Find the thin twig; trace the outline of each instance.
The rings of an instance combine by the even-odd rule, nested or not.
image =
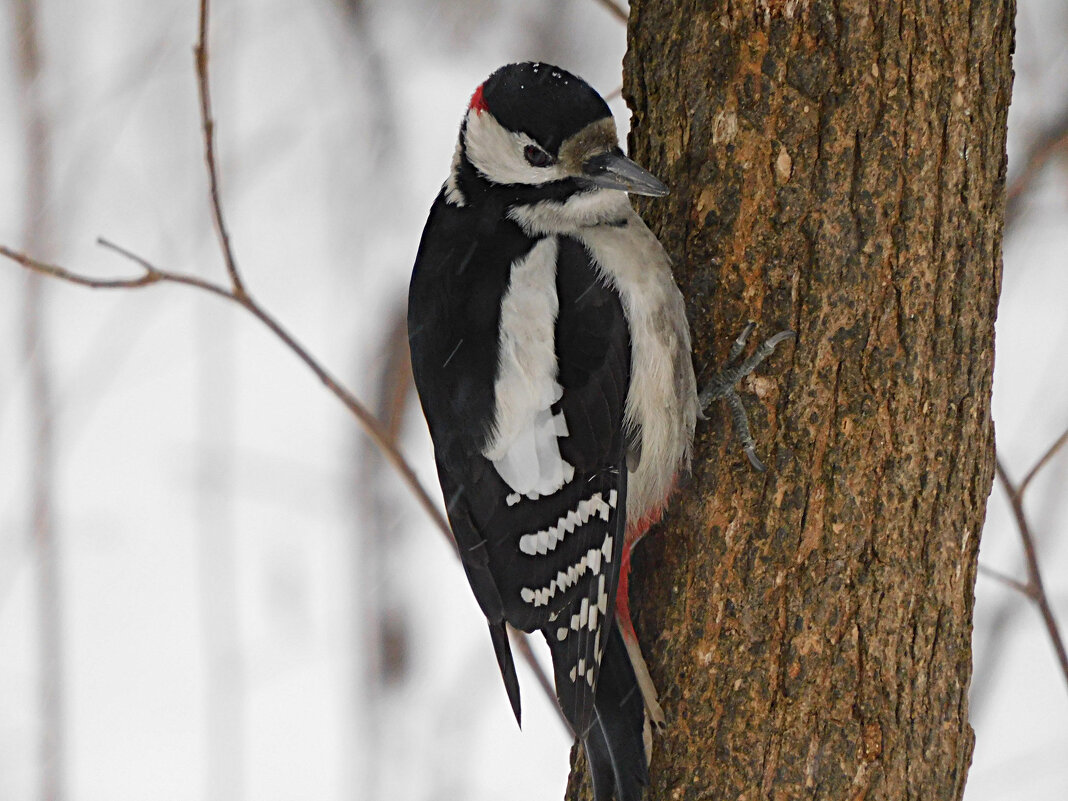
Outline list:
[[[384,375],[380,410],[380,417],[391,438],[395,442],[400,439],[414,385],[414,381],[410,359],[407,337],[406,310],[402,302],[393,321],[388,342],[387,355],[389,368]]]
[[[1068,440],[1068,428],[1060,436],[1037,461],[1021,482],[1016,491],[1019,496],[1023,494],[1032,480],[1037,474],[1049,461]]]
[[[82,286],[98,289],[133,289],[167,283],[190,286],[226,299],[244,308],[275,334],[355,416],[367,434],[394,468],[441,532],[452,541],[452,534],[447,522],[403,456],[389,440],[389,433],[367,408],[325,368],[269,313],[246,292],[239,295],[237,289],[230,289],[197,276],[160,269],[142,257],[105,239],[100,239],[99,244],[134,262],[144,271],[144,275],[128,278],[96,278],[39,261],[25,254],[0,245],[0,254],[18,263],[30,271]]]
[[[98,288],[134,288],[161,282],[169,282],[191,286],[211,293],[229,300],[237,300],[232,291],[194,275],[177,273],[159,269],[140,256],[102,237],[98,237],[97,244],[106,249],[110,250],[139,265],[145,270],[145,276],[141,279],[130,279],[124,284],[122,279],[111,281],[105,281],[94,284],[82,281],[78,282]]]
[[[983,564],[978,564],[978,572],[1020,593],[1028,598],[1033,600],[1033,592],[1031,587],[1027,584],[1009,576],[997,570],[988,567]]]
[[[627,25],[629,18],[629,14],[628,10],[619,5],[615,0],[595,0],[619,20]]]
[[[136,278],[122,279],[97,279],[68,271],[64,268],[35,260],[22,253],[0,245],[0,255],[18,263],[30,270],[37,273],[71,283],[92,288],[112,289],[117,288],[137,288],[147,286],[160,280],[159,276],[153,271],[146,271],[145,275]]]
[[[367,408],[324,367],[267,311],[261,307],[246,290],[242,294],[197,276],[160,269],[143,257],[100,237],[99,244],[136,263],[144,272],[144,276],[115,279],[99,279],[38,261],[22,253],[0,245],[0,254],[34,272],[77,285],[98,289],[133,289],[162,284],[179,284],[203,290],[237,304],[255,317],[280,339],[352,413],[375,445],[393,467],[444,536],[456,547],[451,530],[446,520],[392,440],[392,433]],[[555,691],[525,640],[525,636],[517,636],[515,640],[524,644],[517,647],[555,708]]]
[[[1009,228],[1020,215],[1023,198],[1032,188],[1037,178],[1056,154],[1063,151],[1068,145],[1068,111],[1062,115],[1033,141],[1021,160],[1024,165],[1019,173],[1009,184],[1006,189],[1005,228]]]
[[[244,296],[245,290],[236,262],[222,211],[214,144],[214,122],[211,108],[210,87],[208,63],[209,59],[208,38],[209,4],[208,0],[200,0],[199,23],[199,38],[194,50],[204,145],[204,153],[208,171],[212,218],[233,290],[233,294],[239,297]]]
[[[100,242],[136,262],[150,275],[157,275],[157,279],[196,286],[236,302],[256,317],[290,348],[320,380],[355,416],[365,431],[406,483],[437,526],[449,540],[453,541],[451,528],[389,436],[388,432],[377,419],[348,389],[343,386],[285,329],[247,293],[239,272],[224,219],[218,186],[218,172],[214,148],[214,123],[211,110],[208,42],[209,20],[209,0],[199,0],[199,38],[194,50],[204,143],[205,160],[208,172],[213,220],[231,284],[231,291],[193,276],[162,271],[136,255],[108,242]]]
[[[204,141],[204,151],[209,180],[212,216],[231,285],[231,292],[191,276],[157,273],[168,276],[166,280],[198,286],[221,295],[239,304],[256,317],[290,348],[315,374],[319,379],[354,415],[379,450],[397,471],[445,537],[456,547],[450,526],[419,481],[411,467],[398,450],[390,424],[383,425],[349,390],[343,386],[297,341],[249,295],[243,284],[223,216],[214,146],[214,122],[211,109],[208,41],[209,23],[209,0],[200,0],[199,36],[195,51],[196,70]],[[519,649],[555,706],[555,694],[524,638],[520,637],[526,647]],[[154,268],[142,259],[108,243],[114,249],[137,262],[146,272]],[[626,15],[609,0],[600,0],[614,8],[626,21]]]
[[[239,305],[258,319],[287,346],[346,407],[357,419],[368,436],[393,467],[444,536],[456,547],[448,523],[392,440],[391,432],[346,388],[325,368],[272,316],[246,291],[239,296],[236,291],[192,275],[162,270],[144,258],[101,237],[99,244],[134,262],[145,271],[143,276],[117,279],[99,279],[38,261],[24,254],[0,245],[0,254],[18,263],[30,271],[82,286],[98,289],[132,289],[167,283],[189,286],[206,291]],[[519,646],[520,654],[532,669],[540,684],[555,707],[555,691],[528,646]],[[525,638],[521,636],[516,640],[525,643]]]
[[[995,461],[997,475],[1006,491],[1022,541],[1026,560],[1028,577],[1025,594],[1034,601],[1042,616],[1058,659],[1063,676],[1068,684],[1068,655],[1042,582],[1034,541],[1023,506],[1021,492],[1010,480],[1000,460]]]

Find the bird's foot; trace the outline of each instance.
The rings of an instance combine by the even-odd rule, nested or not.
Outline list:
[[[643,700],[646,712],[646,719],[658,732],[666,727],[666,717],[658,701],[658,694],[650,675],[636,638],[624,634],[623,640],[627,650]]]
[[[699,395],[699,405],[702,413],[715,400],[724,398],[730,411],[733,430],[739,439],[752,467],[763,473],[767,468],[756,455],[754,441],[751,435],[746,412],[735,387],[739,381],[752,373],[775,349],[781,342],[797,337],[793,330],[780,331],[760,344],[752,354],[743,360],[740,358],[749,338],[756,326],[756,322],[749,321],[733,344],[723,367],[713,375]]]
[[[624,641],[644,704],[643,739],[647,764],[651,763],[653,743],[653,731],[660,732],[666,728],[666,718],[658,700],[658,696],[639,645],[628,622],[627,626],[622,627]]]

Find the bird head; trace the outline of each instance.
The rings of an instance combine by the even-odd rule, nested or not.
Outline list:
[[[528,62],[502,66],[474,91],[462,125],[450,184],[458,190],[463,171],[471,172],[491,189],[506,190],[529,203],[544,199],[562,200],[575,194],[611,190],[651,196],[665,196],[669,191],[661,181],[626,157],[620,148],[614,121],[606,101],[582,79],[562,69],[547,64]]]

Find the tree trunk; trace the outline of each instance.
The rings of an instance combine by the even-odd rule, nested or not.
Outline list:
[[[697,435],[692,480],[678,492],[668,517],[637,550],[631,592],[637,630],[669,718],[667,731],[655,738],[648,799],[960,799],[974,741],[968,718],[973,593],[978,543],[994,469],[990,402],[995,315],[1000,282],[1006,115],[1010,97],[1014,4],[984,0],[960,3],[762,2],[756,10],[721,0],[632,0],[625,88],[634,115],[631,153],[674,188],[669,199],[644,203],[642,212],[673,258],[690,313],[698,373],[714,370],[747,318],[760,321],[759,335],[790,327],[799,333],[742,386],[766,474],[750,470],[722,406],[713,407]],[[589,798],[588,779],[579,763],[567,797]]]

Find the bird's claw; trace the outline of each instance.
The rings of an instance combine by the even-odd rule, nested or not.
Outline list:
[[[752,373],[782,342],[796,337],[795,332],[787,329],[774,334],[759,345],[749,357],[739,361],[749,338],[756,326],[755,322],[749,321],[733,343],[724,366],[714,374],[699,395],[699,408],[702,413],[715,400],[724,399],[729,409],[733,428],[752,467],[759,472],[765,472],[766,468],[755,452],[755,443],[751,435],[747,415],[735,388],[739,381]]]

